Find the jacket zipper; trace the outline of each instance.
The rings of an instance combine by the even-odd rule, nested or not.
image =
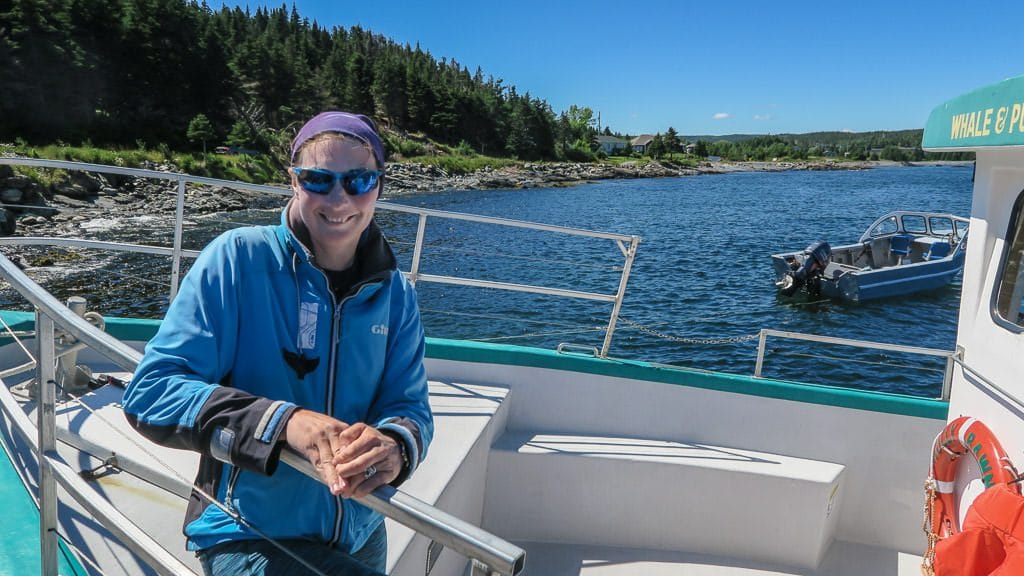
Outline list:
[[[233,493],[239,477],[241,469],[238,467],[233,465],[229,477],[228,484],[225,495],[225,506],[230,510],[237,513],[233,505]]]
[[[328,357],[329,364],[326,391],[326,414],[333,417],[334,411],[336,369],[338,360],[338,352],[340,345],[342,308],[347,301],[360,293],[363,288],[377,281],[376,274],[355,285],[356,291],[352,291],[338,302],[330,286],[330,282],[326,274],[322,269],[314,267],[324,278],[333,307],[331,334],[331,344]],[[342,500],[339,496],[335,498],[336,518],[333,534],[329,542],[331,546],[337,545],[342,537],[342,531],[344,511]]]
[[[329,416],[334,416],[333,400],[334,396],[334,381],[336,373],[337,351],[340,340],[340,325],[341,307],[331,289],[329,279],[323,270],[315,266],[314,267],[323,277],[332,306],[332,319],[330,335],[330,346],[328,352],[328,374],[325,389],[325,407],[324,412]],[[334,497],[335,515],[334,529],[328,543],[332,546],[336,545],[341,539],[341,530],[343,523],[344,510],[341,497]]]
[[[336,373],[342,328],[341,323],[342,310],[345,303],[356,296],[367,286],[374,283],[375,278],[371,278],[355,286],[355,291],[350,290],[348,294],[338,303],[335,299],[334,293],[330,290],[329,281],[328,286],[332,301],[335,305],[332,328],[331,348],[329,356],[329,370],[327,391],[328,415],[334,416],[335,386]],[[337,498],[337,505],[339,511],[335,525],[334,533],[330,541],[330,545],[336,545],[342,539],[343,507],[341,498]]]

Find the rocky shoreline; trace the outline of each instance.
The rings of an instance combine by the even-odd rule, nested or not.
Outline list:
[[[80,224],[98,218],[116,218],[120,216],[173,214],[176,206],[176,184],[167,181],[108,174],[74,172],[47,186],[15,173],[9,166],[0,165],[0,235],[36,235],[81,236]],[[389,199],[412,193],[455,190],[516,189],[574,185],[608,179],[674,177],[752,171],[827,170],[857,170],[895,164],[877,161],[851,162],[816,161],[812,162],[704,162],[695,167],[678,166],[656,162],[628,162],[620,165],[573,163],[526,163],[516,167],[485,168],[466,175],[449,175],[437,167],[405,163],[389,163],[384,196]],[[189,215],[217,213],[256,208],[274,209],[283,205],[287,197],[240,192],[227,188],[192,185],[185,191]],[[148,169],[166,172],[179,172],[172,164],[143,166]],[[957,164],[949,162],[916,164]]]
[[[520,166],[497,168],[485,168],[467,175],[450,176],[439,168],[414,164],[391,164],[388,168],[387,187],[391,195],[412,191],[417,192],[448,190],[515,189],[575,185],[599,180],[691,176],[705,174],[718,174],[747,171],[830,170],[863,169],[873,167],[878,162],[853,162],[839,163],[832,161],[802,162],[703,162],[695,167],[681,166],[654,162],[628,162],[618,165],[602,163],[526,163]]]

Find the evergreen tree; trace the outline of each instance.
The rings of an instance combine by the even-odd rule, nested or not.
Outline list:
[[[82,120],[69,116],[69,111],[81,109],[73,103],[73,92],[68,90],[67,79],[77,77],[76,72],[83,62],[83,54],[71,38],[70,5],[69,0],[10,0],[9,9],[0,15],[0,52],[5,58],[0,70],[0,85],[4,91],[0,102],[0,132],[5,136],[17,135],[33,140],[53,139],[67,136],[66,127]]]
[[[187,129],[187,138],[194,143],[201,142],[204,156],[206,155],[206,145],[207,141],[212,140],[215,136],[212,125],[207,117],[203,114],[198,114],[190,122]]]
[[[373,83],[372,71],[364,55],[358,51],[352,51],[347,64],[346,72],[349,78],[345,100],[348,107],[351,111],[367,114],[373,114],[373,102],[371,90]]]
[[[673,153],[678,152],[681,148],[682,144],[678,134],[673,127],[670,126],[663,137],[663,142],[667,153]]]

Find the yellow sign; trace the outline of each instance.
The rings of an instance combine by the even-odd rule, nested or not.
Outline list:
[[[995,134],[1024,132],[1024,101],[1010,105],[996,108],[991,107],[981,110],[953,115],[950,122],[950,139],[955,141],[966,138],[986,137]]]

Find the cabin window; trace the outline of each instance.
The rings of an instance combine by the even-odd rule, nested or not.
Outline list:
[[[902,219],[904,230],[910,233],[917,233],[922,234],[927,233],[927,230],[924,217],[919,215],[905,215]]]
[[[871,231],[870,236],[874,237],[897,233],[898,227],[895,216],[890,217],[877,224]]]
[[[955,224],[956,229],[957,237],[962,238],[967,234],[969,223],[961,221],[956,221]]]
[[[929,224],[932,234],[938,236],[946,236],[954,233],[953,219],[940,217],[929,217]]]
[[[997,291],[995,312],[1000,324],[1005,325],[1016,332],[1020,332],[1024,326],[1024,215],[1022,209],[1024,202],[1023,192],[1016,203],[1013,211],[1007,236],[1009,243],[1002,262]]]

